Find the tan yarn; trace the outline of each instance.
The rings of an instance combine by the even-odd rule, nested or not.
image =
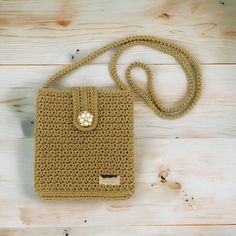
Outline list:
[[[152,71],[145,63],[135,62],[129,65],[126,71],[126,77],[133,90],[141,95],[146,103],[161,117],[165,119],[175,119],[181,117],[192,109],[200,97],[201,91],[201,76],[199,66],[187,51],[173,43],[153,36],[135,36],[111,43],[97,50],[80,60],[67,66],[49,79],[39,91],[37,98],[35,143],[36,147],[35,170],[35,189],[39,196],[46,199],[124,199],[130,197],[134,191],[134,170],[133,155],[134,151],[133,114],[133,98],[131,93],[117,74],[116,66],[118,58],[125,49],[137,45],[144,45],[172,55],[182,66],[187,76],[188,82],[188,91],[184,100],[172,107],[166,107],[159,101],[154,92]],[[65,90],[61,89],[49,88],[53,83],[68,73],[92,60],[113,47],[119,47],[111,60],[110,69],[111,75],[120,89],[114,90],[97,89],[93,87],[78,87]],[[148,93],[142,90],[131,78],[131,70],[136,67],[141,67],[146,71],[148,79]],[[91,113],[93,118],[90,126],[82,126],[78,119],[84,111]]]

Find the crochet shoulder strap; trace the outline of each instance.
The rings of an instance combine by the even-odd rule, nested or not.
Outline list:
[[[117,62],[120,56],[125,49],[138,45],[141,45],[156,49],[172,56],[173,56],[182,67],[186,74],[188,85],[187,94],[185,98],[172,107],[168,107],[162,104],[155,94],[153,83],[153,77],[152,72],[149,66],[141,62],[135,62],[130,64],[126,70],[126,77],[132,89],[140,95],[144,100],[161,118],[168,119],[176,119],[181,117],[190,111],[198,101],[201,94],[201,74],[199,66],[195,60],[186,50],[172,42],[153,36],[147,36],[134,36],[113,42],[104,46],[72,64],[70,64],[50,77],[48,81],[43,86],[43,88],[47,88],[57,80],[72,71],[87,63],[107,51],[113,48],[118,48],[112,59],[109,67],[111,76],[121,90],[128,89],[121,79],[119,78],[116,67]],[[140,67],[146,71],[148,82],[148,92],[146,92],[135,83],[131,76],[131,70],[136,67]]]

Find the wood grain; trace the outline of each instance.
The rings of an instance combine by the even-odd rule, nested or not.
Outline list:
[[[171,235],[197,235],[232,236],[236,235],[236,162],[235,158],[236,148],[236,107],[235,103],[236,97],[236,39],[236,5],[234,0],[213,1],[197,0],[182,1],[172,0],[159,1],[155,0],[125,1],[88,0],[84,1],[69,0],[0,1],[0,183],[0,236],[39,236],[78,235],[138,235],[142,236]],[[42,201],[35,194],[33,189],[34,129],[35,96],[38,89],[47,78],[66,64],[71,63],[71,55],[79,48],[79,58],[108,43],[134,34],[149,34],[173,40],[187,49],[199,60],[203,74],[203,94],[198,104],[190,114],[176,121],[165,121],[156,116],[144,103],[141,98],[135,95],[135,159],[136,191],[134,197],[126,201]],[[117,64],[119,73],[123,79],[125,69],[131,61],[141,61],[150,65],[154,72],[156,90],[161,100],[170,105],[183,97],[186,90],[186,82],[182,70],[176,65],[176,61],[169,56],[143,47],[136,47],[126,51]],[[61,86],[66,87],[90,85],[100,87],[115,88],[114,82],[110,78],[106,64],[110,61],[113,51],[102,56],[61,82]],[[137,69],[133,74],[141,87],[145,88],[146,82],[145,74]],[[161,180],[162,173],[168,173],[165,181]]]
[[[97,0],[93,1],[77,1],[73,0],[67,1],[62,0],[58,1],[53,0],[51,1],[44,0],[38,1],[21,1],[14,0],[1,2],[0,11],[0,49],[1,55],[0,60],[0,64],[43,64],[68,63],[71,55],[77,48],[81,48],[81,55],[85,55],[95,49],[107,43],[130,35],[139,34],[149,34],[174,40],[183,45],[198,58],[201,63],[236,63],[236,55],[234,51],[236,47],[235,34],[236,21],[235,16],[236,6],[233,0],[227,0],[224,5],[219,1],[206,1],[202,0],[198,1],[194,0],[187,1],[165,0],[167,1],[145,0],[138,1],[132,0],[128,2],[124,0],[116,1]],[[140,48],[131,54],[143,59],[148,63],[174,63],[170,57],[160,54],[151,52],[149,53]],[[107,54],[107,56],[96,61],[101,64],[106,61],[111,54]],[[127,57],[124,57],[121,63],[127,63]]]
[[[236,66],[232,65],[206,65],[202,66],[203,78],[203,94],[198,104],[191,113],[180,119],[173,122],[160,119],[143,101],[137,94],[135,97],[135,133],[138,138],[144,137],[149,138],[204,138],[235,137],[236,131],[235,121],[236,119],[236,95],[235,91],[236,87],[236,82],[235,78],[236,70]],[[33,66],[29,67],[23,66],[14,67],[10,66],[0,66],[0,73],[0,107],[1,111],[0,116],[0,138],[29,138],[33,136],[34,124],[34,103],[37,90],[53,72],[59,70],[60,66]],[[186,81],[184,73],[178,66],[170,65],[151,65],[155,79],[155,87],[159,97],[165,102],[171,104],[184,96],[186,88]],[[86,66],[65,79],[59,84],[64,87],[83,86],[87,85],[100,87],[115,88],[115,84],[111,79],[106,65],[95,65],[91,66]],[[134,79],[146,90],[146,81],[145,74],[140,69],[133,72]],[[120,75],[124,81],[125,65],[120,65],[118,69]]]
[[[36,236],[40,235],[49,236],[76,236],[81,235],[92,236],[96,235],[103,236],[109,235],[120,236],[134,236],[132,235],[141,236],[155,236],[159,235],[164,236],[168,236],[172,235],[179,236],[215,236],[235,236],[236,228],[235,226],[227,226],[167,226],[139,226],[137,227],[133,226],[123,227],[112,227],[108,226],[94,227],[69,228],[41,228],[15,229],[11,228],[0,231],[0,236]]]
[[[157,225],[232,224],[236,223],[236,206],[235,202],[236,196],[235,182],[236,178],[236,161],[235,157],[236,147],[236,139],[230,139],[135,139],[135,151],[136,191],[133,197],[125,201],[43,201],[36,196],[33,189],[33,176],[34,142],[31,138],[20,140],[6,140],[0,142],[0,155],[1,159],[0,174],[0,226],[8,227],[30,226],[95,226],[109,225],[114,226],[129,225],[138,226]],[[180,182],[181,188],[173,189],[168,183],[164,184],[160,183],[159,173],[166,169],[170,169],[171,173],[168,182]]]

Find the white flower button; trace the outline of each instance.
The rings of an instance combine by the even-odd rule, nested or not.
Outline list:
[[[90,113],[86,111],[83,111],[78,117],[79,122],[81,126],[83,126],[87,127],[92,125],[93,119],[93,115]]]

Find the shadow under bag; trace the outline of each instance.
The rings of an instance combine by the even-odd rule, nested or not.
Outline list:
[[[117,74],[116,65],[120,55],[125,49],[138,45],[147,46],[171,55],[179,62],[186,74],[188,81],[188,90],[185,98],[174,106],[166,107],[157,99],[153,86],[153,78],[151,70],[146,64],[139,62],[130,63],[126,71],[126,78],[134,92],[138,93],[144,100],[162,119],[175,119],[181,117],[192,109],[199,99],[201,92],[201,75],[199,67],[193,58],[186,50],[172,42],[152,36],[133,36],[109,44],[93,52],[87,56],[66,67],[52,76],[38,91],[36,105],[35,150],[35,190],[41,198],[50,200],[55,199],[128,199],[134,192],[135,187],[134,168],[134,120],[133,95],[126,85]],[[108,50],[115,47],[117,49],[110,63],[110,72],[119,89],[99,89],[93,86],[81,87],[76,87],[68,89],[53,88],[52,84],[66,74],[87,63]],[[136,67],[140,67],[145,70],[148,80],[148,92],[143,91],[133,80],[131,76],[131,70]]]

